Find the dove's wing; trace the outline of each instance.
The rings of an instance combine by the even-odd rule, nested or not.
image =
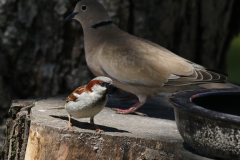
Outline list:
[[[126,84],[139,85],[154,86],[173,85],[182,85],[194,83],[202,83],[211,81],[226,80],[226,76],[207,70],[203,67],[176,55],[164,48],[153,43],[149,41],[145,40],[126,34],[122,39],[121,37],[111,39],[104,44],[101,54],[102,58],[98,60],[100,60],[100,66],[103,71],[111,77],[121,82]]]

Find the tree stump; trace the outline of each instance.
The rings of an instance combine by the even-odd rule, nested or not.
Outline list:
[[[77,159],[81,160],[122,159],[134,159],[142,160],[165,159],[197,159],[205,160],[210,159],[193,150],[188,145],[184,143],[177,129],[174,119],[174,115],[173,108],[168,101],[168,96],[171,93],[162,93],[157,95],[154,99],[148,101],[139,111],[148,114],[148,117],[143,117],[136,115],[126,115],[116,114],[110,107],[127,108],[134,103],[133,101],[127,102],[122,102],[115,96],[109,94],[109,100],[106,107],[95,117],[95,122],[105,133],[96,133],[94,126],[90,125],[90,118],[76,119],[72,119],[72,124],[75,130],[67,130],[68,119],[66,110],[51,110],[51,108],[64,105],[65,101],[61,100],[67,96],[60,95],[29,100],[15,101],[10,110],[12,117],[8,119],[7,128],[7,135],[5,138],[2,154],[4,160],[13,159],[37,160],[48,159],[68,160]],[[31,113],[29,112],[31,108]]]

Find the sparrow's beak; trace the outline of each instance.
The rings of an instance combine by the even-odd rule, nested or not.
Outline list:
[[[110,89],[111,88],[116,88],[117,86],[113,83],[111,83],[106,87]]]
[[[74,18],[75,16],[76,15],[80,12],[74,12],[68,16],[65,20],[65,22]]]

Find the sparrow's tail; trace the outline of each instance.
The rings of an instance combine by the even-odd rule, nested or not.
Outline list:
[[[65,109],[65,105],[64,105],[57,107],[49,108],[49,110],[56,109]]]

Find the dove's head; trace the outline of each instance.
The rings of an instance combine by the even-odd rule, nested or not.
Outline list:
[[[110,19],[110,18],[106,10],[101,3],[100,3],[96,0],[82,0],[77,3],[73,12],[73,13],[66,18],[65,21],[72,19],[76,19],[77,20],[81,23],[83,27],[89,27],[89,28],[95,24],[100,23],[98,22],[109,21]]]

